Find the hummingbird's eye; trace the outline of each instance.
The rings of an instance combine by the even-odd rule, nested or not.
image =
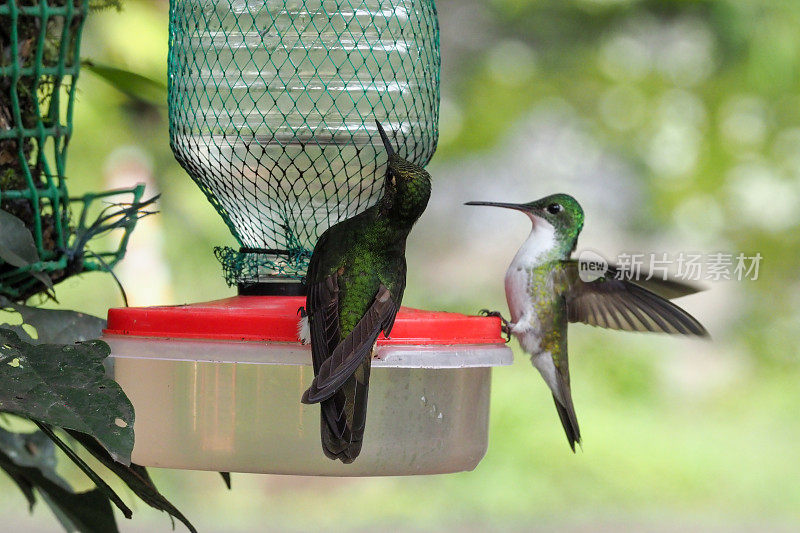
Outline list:
[[[552,203],[547,206],[546,209],[550,214],[555,215],[559,213],[563,210],[563,208],[560,204],[556,203]]]

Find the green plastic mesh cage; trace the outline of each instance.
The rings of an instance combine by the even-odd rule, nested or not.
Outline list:
[[[68,143],[72,130],[72,119],[80,62],[79,53],[82,27],[87,15],[89,2],[81,0],[19,0],[0,3],[0,207],[6,224],[15,217],[30,231],[36,250],[35,261],[0,257],[0,296],[19,301],[44,291],[46,287],[83,271],[111,268],[123,257],[129,234],[138,217],[127,207],[108,209],[105,199],[125,193],[133,206],[137,204],[143,193],[143,187],[70,198],[66,185],[65,170]],[[113,251],[87,254],[86,245],[91,238],[114,229],[122,229],[124,234]],[[78,207],[80,215],[72,219],[72,207]]]
[[[389,133],[402,156],[424,166],[433,155],[438,137],[439,80],[440,68],[438,24],[433,0],[170,0],[169,103],[171,145],[176,157],[222,216],[242,248],[216,250],[229,283],[243,285],[302,278],[315,241],[326,228],[373,205],[380,196],[386,156],[375,125],[377,119]]]

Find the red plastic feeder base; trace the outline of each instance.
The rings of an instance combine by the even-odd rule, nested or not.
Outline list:
[[[299,342],[298,334],[299,308],[305,305],[305,298],[298,296],[237,296],[216,301],[186,305],[109,309],[106,334],[115,335],[194,339],[288,342]],[[378,341],[379,345],[415,344],[420,345],[486,344],[500,344],[504,342],[500,329],[500,320],[495,317],[469,316],[457,313],[435,312],[402,307],[396,319],[390,340],[381,335]]]
[[[380,338],[372,364],[364,448],[354,463],[346,465],[326,458],[321,450],[319,406],[302,404],[299,400],[313,378],[310,346],[300,344],[298,337],[299,308],[306,302],[303,297],[275,296],[241,296],[199,304],[110,310],[104,339],[111,345],[114,376],[133,403],[136,415],[133,461],[146,466],[237,472],[339,476],[378,476],[447,473],[474,469],[487,449],[491,367],[511,364],[513,355],[501,336],[499,319],[403,308],[398,314],[390,339]]]

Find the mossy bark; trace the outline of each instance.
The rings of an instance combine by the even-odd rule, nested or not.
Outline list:
[[[19,12],[15,25],[10,14],[0,14],[0,66],[4,69],[0,79],[0,131],[19,134],[0,139],[0,208],[19,218],[36,235],[36,218],[40,220],[41,244],[43,255],[50,255],[66,247],[68,235],[57,231],[56,217],[66,222],[68,206],[61,204],[57,213],[49,199],[8,198],[7,192],[41,190],[49,186],[44,171],[45,157],[53,158],[53,145],[34,132],[41,128],[51,128],[65,122],[54,94],[58,90],[64,99],[68,83],[73,83],[69,70],[74,66],[85,0],[11,0],[19,7],[38,6],[40,1],[47,1],[49,7],[62,8],[72,1],[74,6],[72,18],[68,20],[63,14],[52,14],[46,19],[39,15]],[[67,74],[60,77],[50,73],[33,74],[21,71],[38,65],[42,68],[53,68],[63,61]],[[23,299],[44,290],[44,285],[38,284],[26,292]],[[50,272],[54,282],[65,275],[64,271]],[[12,265],[0,264],[0,275],[13,269]],[[50,171],[55,173],[56,163],[48,158]],[[59,184],[64,176],[51,176]],[[16,36],[12,33],[16,25]],[[20,71],[16,77],[13,71]]]

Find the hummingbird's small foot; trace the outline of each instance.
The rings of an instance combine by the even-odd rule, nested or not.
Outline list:
[[[509,323],[509,321],[505,319],[499,311],[491,311],[487,309],[482,309],[479,313],[485,316],[490,317],[498,317],[501,321],[501,332],[505,335],[506,339],[506,343],[510,342],[511,338],[511,329]]]

